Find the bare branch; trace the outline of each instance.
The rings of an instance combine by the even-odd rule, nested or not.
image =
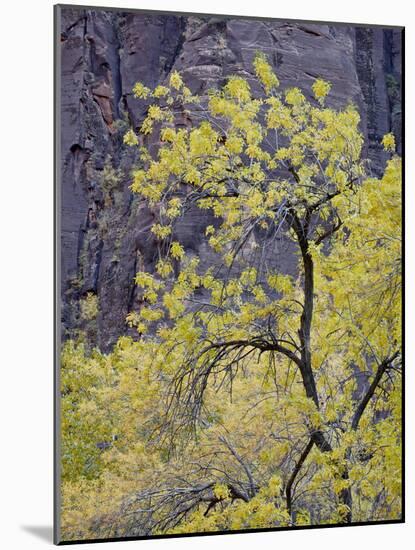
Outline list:
[[[373,380],[358,406],[352,420],[352,424],[351,425],[353,430],[357,430],[360,420],[366,408],[373,396],[380,383],[381,380],[384,374],[388,369],[393,367],[393,362],[397,359],[401,352],[397,351],[393,355],[388,358],[384,360],[379,364]]]
[[[314,444],[314,441],[311,437],[306,446],[302,452],[287,483],[285,491],[286,495],[287,509],[291,518],[292,516],[292,491],[293,485],[297,476],[309,454]]]
[[[229,450],[243,468],[248,478],[250,486],[250,496],[253,497],[258,489],[258,486],[254,480],[252,473],[248,465],[247,465],[239,454],[227,439],[226,437],[220,435],[219,440],[226,445]]]

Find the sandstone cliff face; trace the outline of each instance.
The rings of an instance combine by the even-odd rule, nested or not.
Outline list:
[[[253,57],[257,49],[266,52],[284,87],[295,86],[309,89],[315,77],[322,77],[332,82],[331,105],[339,106],[351,101],[358,105],[362,114],[362,130],[366,137],[367,151],[374,173],[381,172],[384,161],[379,142],[383,134],[392,130],[399,137],[401,132],[400,112],[401,30],[390,29],[261,21],[231,18],[161,15],[63,8],[59,11],[60,38],[61,150],[61,280],[63,337],[74,336],[79,328],[103,350],[109,350],[120,334],[127,333],[125,317],[129,311],[140,307],[140,295],[132,281],[137,270],[152,270],[155,257],[155,244],[150,228],[154,215],[139,198],[133,197],[129,189],[131,169],[136,161],[135,152],[123,146],[122,136],[131,123],[136,128],[145,116],[146,104],[133,98],[131,90],[136,80],[152,87],[167,80],[172,70],[179,70],[192,90],[200,93],[222,84],[230,74],[238,73],[249,78]],[[199,211],[186,216],[178,229],[180,239],[188,250],[207,255],[207,261],[212,261],[201,238],[208,216]],[[81,315],[82,303],[90,292],[97,297],[99,314],[89,319]],[[293,262],[288,253],[285,262]]]

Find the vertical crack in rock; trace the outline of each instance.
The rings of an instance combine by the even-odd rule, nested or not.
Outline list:
[[[381,145],[382,136],[389,131],[394,131],[397,139],[398,151],[401,150],[400,137],[401,133],[400,120],[400,74],[401,68],[395,66],[396,53],[395,49],[400,52],[400,31],[377,28],[364,28],[356,27],[355,34],[355,56],[357,73],[364,102],[365,115],[364,120],[368,141],[368,155],[372,162],[373,172],[377,175],[382,171],[387,157]]]

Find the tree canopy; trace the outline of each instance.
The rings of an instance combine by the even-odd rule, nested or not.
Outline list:
[[[282,89],[264,54],[255,56],[251,77],[231,76],[223,88],[201,96],[194,95],[175,71],[167,84],[152,90],[137,82],[133,95],[148,103],[148,113],[138,132],[131,128],[124,137],[125,146],[140,148],[140,164],[132,175],[131,189],[157,213],[151,231],[158,241],[153,270],[137,272],[135,279],[142,295],[143,307],[128,314],[126,322],[137,329],[137,338],[121,337],[112,353],[105,355],[78,342],[66,342],[62,354],[63,529],[74,538],[180,533],[400,519],[401,508],[401,160],[396,154],[393,134],[385,135],[382,143],[389,157],[382,177],[374,177],[364,156],[359,111],[351,103],[338,110],[325,105],[331,84],[316,78],[310,90]],[[184,247],[176,230],[178,222],[196,208],[206,211],[211,221],[205,227],[204,243],[210,259]]]

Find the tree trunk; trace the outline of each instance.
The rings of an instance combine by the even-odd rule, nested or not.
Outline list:
[[[311,339],[311,331],[313,315],[314,295],[314,266],[312,257],[309,250],[309,243],[307,234],[309,221],[307,215],[303,225],[294,211],[292,214],[292,226],[295,232],[301,251],[304,274],[304,300],[303,309],[300,321],[300,327],[298,332],[301,346],[301,363],[300,370],[307,397],[312,398],[318,410],[320,405],[317,389],[312,368]],[[332,447],[321,430],[312,430],[310,434],[311,439],[321,452],[332,452]],[[345,518],[345,523],[351,523],[352,519],[352,495],[350,487],[342,490],[339,496],[340,502],[348,507],[349,511]],[[345,480],[349,479],[347,467],[346,465],[340,477]]]

